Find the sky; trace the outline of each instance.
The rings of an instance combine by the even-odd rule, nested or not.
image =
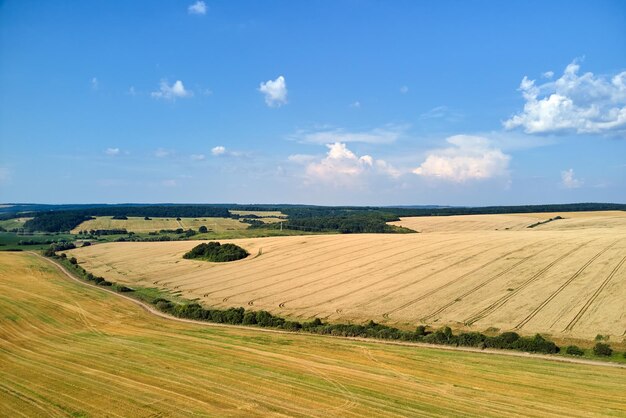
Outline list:
[[[0,0],[0,202],[75,203],[292,203],[326,205],[501,205],[594,202],[626,203],[626,2],[622,1],[234,1],[58,1]]]

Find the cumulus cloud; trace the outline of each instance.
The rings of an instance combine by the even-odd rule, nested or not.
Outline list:
[[[105,154],[110,155],[108,156],[113,156],[121,154],[120,153],[120,149],[118,148],[108,148],[105,150]]]
[[[185,89],[182,81],[178,80],[170,86],[165,79],[160,82],[159,90],[157,91],[151,92],[151,97],[158,99],[172,100],[176,100],[178,98],[187,98],[193,96],[193,92]]]
[[[93,90],[98,90],[99,86],[99,82],[97,78],[95,77],[94,76],[91,80],[91,86]]]
[[[407,126],[388,125],[387,127],[373,129],[369,131],[352,132],[341,129],[329,129],[314,131],[309,131],[301,130],[290,136],[290,139],[308,143],[325,144],[338,142],[345,143],[356,142],[376,144],[385,144],[394,142],[406,131]]]
[[[526,76],[522,80],[519,88],[526,102],[523,111],[515,115],[503,123],[506,129],[522,128],[526,133],[538,134],[551,133],[606,134],[610,133],[626,135],[626,70],[611,77],[597,76],[590,72],[579,75],[580,65],[575,61],[566,67],[562,76],[558,79],[541,84],[537,84]]]
[[[310,180],[320,181],[330,183],[337,185],[348,185],[352,183],[357,179],[366,174],[383,174],[392,177],[398,177],[401,173],[392,166],[383,160],[375,160],[372,156],[368,155],[358,156],[347,148],[346,144],[337,142],[331,144],[327,144],[328,150],[326,157],[319,161],[309,163],[306,168],[306,177]]]
[[[207,11],[207,7],[204,1],[196,1],[196,2],[189,6],[188,8],[188,12],[189,14],[200,15],[205,15]]]
[[[196,161],[200,161],[205,160],[206,156],[203,154],[193,154],[189,157],[193,160]]]
[[[266,104],[270,107],[279,107],[282,105],[287,103],[287,88],[285,79],[282,75],[274,80],[269,80],[265,82],[260,83],[259,91],[264,94]]]
[[[412,171],[416,175],[460,183],[473,180],[482,180],[507,175],[510,156],[505,154],[499,149],[494,147],[488,139],[483,137],[463,135],[457,135],[445,139],[451,146],[447,148],[431,151],[423,163]]]
[[[217,146],[213,148],[212,147],[211,154],[215,156],[219,156],[225,154],[226,150],[227,149],[223,146]]]
[[[569,169],[561,172],[562,186],[568,189],[573,189],[578,188],[582,185],[582,181],[578,179],[576,179],[574,170],[571,168]]]

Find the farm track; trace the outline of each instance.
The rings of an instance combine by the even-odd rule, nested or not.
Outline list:
[[[620,240],[616,240],[611,244],[600,251],[592,257],[561,285],[528,315],[519,323],[513,329],[520,330],[531,320],[546,306],[557,296],[570,284],[584,272],[594,261],[611,248],[617,244]]]
[[[492,264],[504,259],[514,253],[522,251],[536,244],[533,243],[516,249],[502,255],[481,265],[470,271],[461,275],[454,279],[411,300],[383,314],[383,318],[389,319],[390,315],[401,310],[413,305],[418,302],[436,293],[453,285]]]
[[[493,303],[476,314],[464,320],[465,325],[470,326],[476,322],[486,317],[504,305],[509,300],[519,293],[522,290],[535,281],[559,262],[589,244],[592,241],[588,241],[580,245],[554,260],[538,272],[519,285],[512,291],[506,294],[495,302]]]
[[[433,312],[422,318],[420,320],[424,322],[435,317],[448,308],[462,301],[466,297],[474,293],[487,285],[497,279],[529,260],[545,252],[548,249],[543,249],[531,255],[520,260],[516,263],[510,266],[504,270],[490,277],[476,286],[472,288],[466,292],[458,296],[452,301],[444,305]]]
[[[518,352],[505,350],[489,349],[479,349],[466,347],[446,346],[434,346],[430,344],[398,341],[392,341],[354,337],[311,334],[312,338],[334,339],[400,346],[418,347],[435,350],[454,351],[478,353],[489,355],[496,355],[529,358],[534,358],[569,363],[626,369],[626,364],[562,357],[540,354]],[[286,334],[293,335],[293,332],[266,328],[253,328],[246,326],[213,323],[171,316],[157,310],[148,304],[128,296],[83,281],[75,277],[61,265],[34,252],[27,252],[49,263],[61,272],[64,277],[76,283],[111,294],[137,305],[147,312],[160,318],[183,323],[200,325],[206,327],[211,327],[253,330],[257,332],[266,333]],[[620,265],[626,260],[625,256]]]
[[[576,325],[595,301],[619,270],[622,266],[626,260],[626,256],[621,259],[621,260],[602,283],[596,290],[566,327],[563,331],[566,332],[570,332]]]

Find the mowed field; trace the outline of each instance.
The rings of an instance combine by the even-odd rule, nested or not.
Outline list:
[[[249,225],[236,219],[226,218],[207,217],[203,218],[183,218],[179,221],[175,218],[153,218],[146,220],[142,217],[130,217],[126,220],[113,219],[109,216],[100,216],[93,220],[84,221],[70,232],[75,234],[82,230],[90,230],[123,229],[134,232],[148,232],[159,231],[163,229],[170,230],[175,230],[179,228],[196,230],[201,226],[206,226],[210,231],[217,232],[223,232],[229,230],[239,230],[248,228]]]
[[[603,212],[599,213],[559,214],[565,218],[536,227],[501,230],[495,227],[511,223],[509,214],[503,220],[491,216],[492,222],[468,220],[463,217],[449,217],[448,222],[461,224],[457,233],[447,225],[445,230],[411,234],[367,234],[284,237],[232,240],[252,253],[247,259],[229,263],[213,263],[182,259],[182,255],[200,242],[114,243],[76,249],[69,252],[89,271],[113,281],[167,289],[215,307],[243,306],[249,309],[264,309],[285,317],[303,319],[316,317],[339,322],[371,320],[408,327],[423,323],[437,327],[445,324],[457,329],[485,331],[490,328],[513,330],[522,334],[544,333],[556,337],[592,339],[598,334],[610,335],[612,341],[622,341],[626,331],[626,212]],[[446,219],[404,219],[404,225],[431,225]],[[478,229],[474,223],[487,225]]]
[[[626,410],[623,395],[626,391],[626,369],[563,363],[539,359],[379,344],[300,334],[282,334],[242,328],[210,326],[176,322],[157,317],[118,296],[69,280],[47,261],[29,253],[0,253],[0,416],[14,417],[99,416],[133,417],[146,416],[429,416],[533,416],[537,417],[578,416],[625,416]]]

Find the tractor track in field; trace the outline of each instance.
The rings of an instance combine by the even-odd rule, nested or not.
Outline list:
[[[293,280],[290,276],[289,278],[266,284],[256,288],[233,294],[226,297],[226,300],[239,295],[260,290]],[[341,261],[332,265],[328,266],[316,271],[316,273],[334,268],[345,264],[344,260]],[[388,243],[388,244],[382,252],[395,250],[395,243]],[[359,260],[370,257],[370,254],[365,253],[363,256],[350,260],[351,261]],[[359,249],[343,254],[343,256],[361,252],[364,250],[360,248]],[[252,300],[248,303],[251,307],[254,302],[255,301],[272,295],[266,295]],[[327,278],[320,278],[297,287],[300,287],[326,279]],[[310,264],[293,270],[294,271],[310,267]],[[293,272],[291,271],[281,273],[281,275]],[[275,293],[277,294],[283,293],[281,292]]]
[[[600,251],[592,257],[586,262],[560,286],[529,314],[513,328],[516,330],[520,330],[557,296],[570,284],[584,272],[588,266],[592,264],[599,257],[619,242],[618,239],[611,244]]]
[[[607,277],[596,290],[566,327],[563,331],[568,332],[572,330],[584,315],[589,308],[606,287],[622,266],[626,260],[626,256],[621,259],[621,260],[615,267]]]
[[[302,307],[302,309],[307,309],[327,303],[334,302],[335,300],[343,298],[356,292],[386,281],[399,275],[434,262],[433,257],[429,257],[427,261],[405,269],[376,281],[358,289],[353,292],[348,292],[328,299],[316,304]],[[387,269],[386,266],[375,270],[366,272],[355,277],[351,277],[348,279],[337,282],[316,291],[316,293],[324,291],[364,277],[372,273]],[[310,296],[310,294],[304,296],[300,296],[282,302],[277,306],[280,308],[284,308],[287,303]],[[441,248],[437,248],[432,250],[421,253],[420,256],[433,253],[441,250]],[[449,239],[447,240],[439,241],[438,244],[455,240],[453,239]],[[399,254],[404,254],[410,251],[414,251],[416,249],[414,248],[410,250],[404,251]],[[473,245],[471,245],[460,249],[462,250],[473,247]],[[380,260],[374,260],[377,262]]]
[[[409,283],[403,285],[381,295],[377,295],[374,299],[370,299],[359,304],[354,307],[359,308],[371,304],[372,302],[380,300],[389,296],[408,287],[412,286],[440,273],[481,255],[490,251],[498,247],[498,244],[487,249],[478,252],[439,269]]]
[[[207,292],[204,294],[209,295],[223,291],[232,289],[250,284],[258,281],[258,279],[254,280],[229,286]],[[282,275],[292,273],[310,266],[306,265],[282,271],[275,275]],[[328,246],[315,249],[318,250],[324,250],[328,247],[333,247],[338,246],[345,245],[345,243],[334,243]],[[292,262],[283,264],[282,267],[287,266],[295,264],[301,264],[303,260],[299,259]],[[258,273],[258,271],[253,271],[252,273],[242,276],[237,277],[236,280],[252,276]],[[359,248],[355,250],[345,254],[345,255],[349,255],[364,250],[359,245]],[[237,295],[241,293],[235,293],[237,294],[230,295],[226,297],[227,300],[232,297]],[[368,240],[364,240],[360,242],[366,242],[369,244]]]
[[[413,299],[403,304],[384,313],[382,317],[389,319],[390,315],[396,312],[404,309],[436,293],[441,290],[453,285],[488,266],[501,260],[517,252],[522,251],[536,244],[535,242],[521,247],[506,253],[479,266],[470,271],[463,274],[452,280]]]
[[[388,267],[384,266],[361,274],[332,284],[323,288],[315,290],[315,293],[319,293],[346,283],[385,269]],[[317,282],[327,280],[329,277],[324,277],[304,284],[269,295],[263,296],[262,298],[276,295],[310,285]],[[286,303],[296,300],[309,297],[311,293],[291,299],[279,303],[279,308],[285,308]],[[394,254],[393,256],[403,255],[420,249],[419,246],[418,248],[414,248]],[[378,263],[381,259],[377,259],[367,263],[360,265],[359,268]],[[439,251],[441,251],[441,248],[437,248],[426,252],[420,253],[420,256]],[[311,305],[303,308],[306,309],[327,303],[331,300],[327,300],[315,305]],[[410,268],[411,269],[418,268],[433,261],[419,264]],[[444,240],[438,243],[439,244],[454,240],[450,239],[448,240]],[[343,271],[334,275],[337,276],[343,274]],[[332,299],[334,300],[343,296],[339,296]],[[389,278],[386,276],[385,280]],[[397,273],[402,274],[403,272]]]
[[[435,346],[431,344],[399,341],[389,341],[356,337],[348,337],[312,334],[307,336],[314,338],[340,339],[357,342],[412,347],[435,350],[459,351],[489,355],[496,355],[535,359],[594,366],[609,367],[626,369],[626,364],[614,363],[582,359],[561,357],[543,354],[539,354],[492,349],[482,349],[466,347],[444,346]],[[68,279],[81,285],[107,293],[126,300],[140,307],[147,312],[160,318],[181,323],[194,324],[199,326],[227,328],[286,335],[304,335],[292,332],[274,329],[255,328],[244,326],[225,324],[211,323],[203,321],[181,318],[168,315],[141,301],[125,295],[85,282],[71,274],[65,267],[35,252],[29,251],[28,253],[48,262],[54,266]],[[626,256],[621,263],[626,262]]]
[[[522,283],[513,290],[474,315],[468,318],[463,321],[465,325],[469,326],[491,314],[497,310],[522,290],[534,282],[545,273],[558,263],[575,252],[581,249],[594,240],[591,240],[579,245],[566,253],[558,257],[528,279]]]
[[[495,280],[501,277],[515,268],[529,260],[547,251],[547,247],[535,253],[522,259],[510,266],[504,270],[490,277],[476,286],[470,289],[464,293],[460,295],[452,301],[446,304],[424,317],[420,319],[423,322],[427,321],[432,318],[436,316],[448,308],[459,302],[464,298],[474,293]]]

